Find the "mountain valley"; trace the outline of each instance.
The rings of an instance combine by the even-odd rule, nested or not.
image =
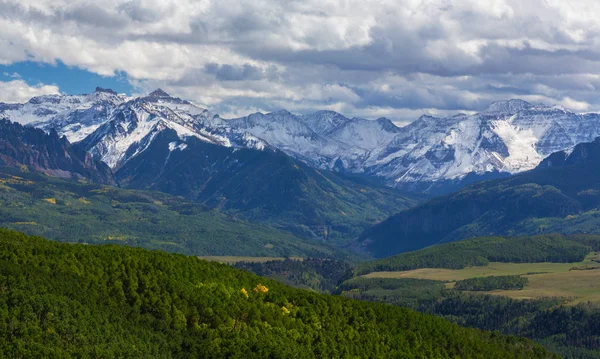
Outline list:
[[[313,168],[287,155],[246,132],[209,128],[205,124],[223,121],[185,101],[172,98],[162,91],[156,91],[146,97],[124,102],[124,98],[108,90],[98,89],[93,95],[35,99],[22,106],[9,106],[1,116],[15,118],[14,112],[44,114],[46,121],[33,123],[38,127],[51,132],[44,138],[42,131],[4,121],[5,126],[17,128],[24,133],[33,133],[43,141],[58,140],[57,130],[66,137],[59,140],[66,146],[72,147],[88,161],[96,161],[104,172],[86,173],[84,177],[129,188],[157,190],[186,198],[250,220],[257,221],[292,232],[301,237],[314,239],[321,238],[333,243],[346,244],[363,230],[397,211],[413,205],[424,196],[403,193],[374,182],[360,181],[332,172]],[[30,164],[13,157],[12,166]],[[72,145],[68,144],[68,138],[79,141]],[[54,168],[39,168],[47,173]],[[81,140],[81,133],[90,133]],[[16,156],[12,151],[5,156]]]
[[[95,359],[600,359],[600,52],[600,2],[591,0],[297,1],[135,0],[0,0],[0,358]]]

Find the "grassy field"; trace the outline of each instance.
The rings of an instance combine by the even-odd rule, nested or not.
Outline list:
[[[368,278],[411,278],[437,280],[447,282],[447,287],[452,288],[455,281],[464,279],[487,276],[516,275],[526,276],[529,280],[528,286],[521,290],[501,290],[486,292],[478,292],[505,296],[517,299],[527,299],[549,297],[563,297],[572,304],[590,301],[600,304],[600,269],[582,270],[569,270],[574,267],[597,264],[591,260],[600,258],[598,253],[589,254],[581,263],[505,263],[491,262],[488,266],[467,268],[458,270],[431,268],[426,268],[407,271],[393,272],[374,272],[364,276]]]
[[[199,256],[198,258],[209,261],[222,263],[229,264],[242,262],[259,263],[264,263],[270,261],[282,261],[286,258],[282,257],[263,257],[241,256]],[[297,260],[301,260],[304,258],[298,257],[288,257],[291,259]]]

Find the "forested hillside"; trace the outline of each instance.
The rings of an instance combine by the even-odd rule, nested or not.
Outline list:
[[[512,275],[508,276],[492,276],[486,277],[470,278],[458,281],[455,284],[454,289],[464,291],[481,291],[504,290],[508,290],[515,289],[519,290],[524,288],[524,286],[528,284],[528,278],[516,275]]]
[[[234,264],[234,267],[250,271],[260,276],[268,277],[279,281],[289,285],[301,288],[309,288],[320,292],[329,293],[336,289],[337,285],[347,279],[352,278],[352,264],[338,260],[326,259],[306,258],[301,260],[288,258],[283,260],[273,260],[259,263],[257,262],[239,262]]]
[[[145,151],[133,157],[115,173],[122,186],[130,188],[156,190],[180,196],[221,210],[225,210],[252,221],[266,223],[304,237],[318,237],[334,243],[347,244],[364,230],[400,210],[409,208],[416,204],[420,196],[406,194],[379,184],[355,181],[326,170],[318,170],[277,150],[267,149],[261,150],[225,147],[207,143],[195,138],[189,138],[183,151],[172,151],[170,145],[180,140],[177,133],[171,130],[165,130],[156,136]]]
[[[525,263],[545,262],[566,263],[582,261],[590,251],[600,248],[600,236],[594,235],[565,235],[554,234],[550,235],[524,236],[520,237],[487,237],[475,238],[437,245],[412,252],[403,253],[383,259],[362,263],[357,266],[356,273],[363,274],[378,271],[402,271],[423,268],[437,268],[460,269],[470,266],[486,266],[490,262],[502,262]]]
[[[31,172],[25,172],[12,168],[0,168],[0,226],[60,241],[90,243],[112,243],[136,246],[194,255],[294,256],[333,257],[345,257],[345,252],[266,226],[251,223],[175,196],[157,192],[130,190],[78,181],[63,180]]]
[[[549,358],[554,356],[528,340],[460,327],[442,319],[380,304],[354,301],[296,289],[220,264],[205,262],[193,257],[119,246],[90,246],[52,242],[6,230],[0,231],[0,354],[10,358],[53,357],[117,357],[140,358],[156,357],[249,358],[344,358],[367,357],[390,358]]]
[[[553,155],[534,170],[503,179],[477,183],[453,194],[436,198],[416,207],[399,213],[364,232],[360,240],[363,247],[380,257],[422,248],[435,244],[478,236],[501,235],[530,235],[544,233],[600,233],[598,214],[600,207],[600,140],[594,142],[577,145],[570,155],[561,152]]]
[[[339,284],[336,293],[349,298],[393,304],[440,316],[465,326],[488,330],[497,330],[504,334],[525,336],[570,359],[600,359],[600,335],[597,282],[600,275],[598,252],[600,248],[600,235],[563,235],[555,234],[518,237],[481,237],[437,245],[412,252],[403,253],[387,258],[359,264],[355,270],[356,276]]]

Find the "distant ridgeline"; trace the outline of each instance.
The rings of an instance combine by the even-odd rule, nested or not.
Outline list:
[[[0,230],[0,356],[14,358],[52,357],[203,358],[472,358],[550,358],[556,357],[529,340],[460,327],[443,319],[417,313],[407,309],[345,299],[292,288],[222,264],[205,262],[193,257],[119,246],[91,246],[53,242],[7,230]]]
[[[568,263],[582,261],[590,251],[600,249],[600,236],[594,235],[565,235],[554,234],[546,235],[515,237],[483,237],[442,244],[422,249],[417,251],[404,253],[382,259],[359,264],[356,269],[356,274],[363,274],[380,271],[404,271],[422,268],[436,268],[461,269],[470,266],[486,266],[490,262],[502,262],[525,263],[547,262]]]
[[[90,244],[111,243],[157,249],[190,255],[235,255],[279,257],[294,256],[325,258],[346,258],[347,252],[316,241],[298,237],[286,232],[264,225],[251,223],[172,195],[154,191],[132,190],[86,182],[60,179],[33,172],[24,172],[18,168],[0,168],[0,226],[65,242],[78,242]]]
[[[579,144],[570,152],[558,152],[547,158],[534,170],[503,179],[477,183],[453,194],[436,198],[418,206],[399,213],[364,232],[360,237],[363,248],[381,257],[423,248],[436,244],[480,236],[497,235],[532,235],[544,233],[600,233],[600,147],[600,139],[590,143]]]

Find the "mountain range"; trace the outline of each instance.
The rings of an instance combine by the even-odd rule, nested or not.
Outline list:
[[[494,103],[481,113],[440,118],[425,116],[402,128],[387,119],[349,118],[328,110],[300,116],[284,110],[226,120],[190,102],[169,95],[160,89],[141,97],[129,97],[99,87],[92,95],[35,97],[25,104],[0,104],[0,225],[60,241],[90,244],[111,243],[196,255],[293,256],[328,258],[295,263],[290,258],[266,263],[282,272],[272,271],[272,277],[319,289],[320,272],[309,271],[309,266],[342,268],[336,281],[352,277],[348,266],[335,260],[387,258],[360,265],[353,274],[384,270],[485,266],[493,262],[578,262],[598,248],[597,237],[580,233],[600,233],[600,151],[599,114],[575,114],[563,109],[513,100]],[[281,297],[284,287],[266,281],[229,287],[205,281],[224,267],[202,264],[196,271],[206,273],[180,288],[190,288],[194,298],[201,292],[208,302],[238,294],[234,308],[247,308],[223,322],[222,313],[201,325],[198,318],[207,318],[186,304],[175,308],[183,292],[168,298],[158,312],[147,303],[159,303],[153,295],[162,292],[128,269],[144,255],[153,257],[139,266],[142,275],[177,268],[176,281],[182,281],[200,263],[193,257],[184,271],[178,266],[185,257],[137,251],[116,246],[62,246],[4,231],[6,259],[15,265],[9,273],[24,273],[26,259],[32,259],[30,271],[38,279],[40,268],[51,269],[52,278],[81,277],[83,265],[73,260],[106,258],[113,268],[127,268],[122,277],[112,273],[101,278],[111,285],[90,297],[81,292],[79,308],[98,303],[114,309],[131,304],[127,327],[147,336],[148,313],[162,313],[154,326],[162,331],[173,325],[174,353],[186,346],[186,330],[192,330],[189,343],[197,343],[199,328],[250,328],[248,318],[266,318],[246,307],[253,299],[281,298],[261,309],[266,313],[274,309],[274,324],[291,317],[311,324],[303,331],[329,332],[304,310],[315,307],[315,297],[291,301]],[[595,317],[562,312],[552,321],[546,320],[548,305],[559,305],[559,301],[528,303],[527,321],[520,302],[463,294],[459,283],[449,291],[445,283],[416,278],[356,278],[338,284],[341,296],[412,306],[483,330],[498,330],[498,323],[519,322],[519,328],[502,324],[505,334],[529,336],[555,351],[579,353],[596,349]],[[503,356],[552,357],[530,343],[517,345],[524,353],[508,348]],[[503,276],[485,280],[491,291],[509,282],[524,288],[528,279]],[[73,283],[52,283],[46,278],[30,288],[47,285],[72,291]],[[51,252],[61,253],[68,266],[47,265]],[[32,326],[37,332],[53,334],[53,327]],[[533,235],[513,238],[487,237],[451,243],[471,237]],[[418,326],[410,343],[428,331]],[[463,339],[455,352],[468,357]],[[22,248],[30,243],[34,252],[23,256]],[[439,356],[439,345],[435,347],[424,356]],[[454,192],[427,200],[430,195],[458,189]],[[570,269],[597,269],[594,263]],[[353,316],[350,325],[364,323],[360,317]],[[252,348],[249,352],[264,356],[266,351]],[[139,288],[151,288],[143,300]],[[444,326],[441,320],[435,323],[435,334]],[[557,236],[550,233],[575,233],[579,236]],[[121,255],[126,266],[113,264]],[[372,320],[375,306],[368,309],[367,317]],[[64,250],[77,250],[75,255],[64,256]],[[65,268],[78,273],[64,277]],[[516,316],[505,316],[509,305]],[[581,326],[587,334],[581,346]],[[501,337],[496,333],[491,337],[495,344]],[[292,356],[306,351],[298,346]],[[364,350],[364,343],[355,347],[358,353]],[[100,287],[84,283],[83,289]],[[118,310],[113,318],[125,318]],[[18,283],[31,283],[25,276]],[[388,315],[392,308],[380,307]]]
[[[0,117],[46,130],[54,130],[99,158],[116,172],[132,158],[148,149],[156,135],[167,129],[175,131],[179,139],[171,143],[172,150],[184,150],[190,138],[227,148],[248,148],[260,150],[279,150],[315,168],[347,174],[366,176],[386,185],[406,190],[435,193],[446,192],[477,180],[504,176],[533,169],[546,157],[554,152],[569,149],[579,143],[591,141],[600,134],[600,114],[577,114],[555,106],[536,105],[520,100],[501,101],[492,104],[480,113],[439,118],[425,115],[404,127],[398,127],[388,119],[349,118],[332,111],[320,111],[307,115],[296,115],[284,110],[265,114],[255,113],[242,118],[224,119],[188,101],[173,97],[159,89],[144,97],[128,97],[107,89],[98,88],[89,95],[53,95],[36,97],[23,104],[0,104]]]
[[[346,243],[366,228],[401,210],[414,205],[420,196],[407,195],[377,183],[349,178],[331,171],[316,169],[276,148],[248,132],[231,126],[224,127],[224,120],[186,101],[170,97],[160,89],[142,98],[127,98],[112,91],[99,88],[91,95],[69,96],[42,96],[20,105],[1,105],[0,118],[5,118],[5,124],[39,136],[47,132],[46,141],[60,140],[65,145],[99,164],[115,184],[125,188],[157,190],[186,198],[249,220],[262,222],[304,237],[325,239],[332,242]],[[24,127],[8,120],[31,123]],[[46,173],[54,168],[32,168]],[[72,172],[84,177],[83,172],[71,168]],[[22,151],[35,151],[23,144]],[[29,162],[23,163],[15,159],[15,163],[28,166]]]
[[[402,210],[421,211],[422,206],[409,210],[424,197],[408,193],[439,193],[456,189],[478,180],[507,176],[565,161],[558,152],[573,153],[575,146],[600,136],[600,114],[576,114],[559,107],[536,105],[521,100],[497,101],[480,113],[439,118],[423,116],[407,126],[399,127],[385,117],[374,120],[346,117],[333,111],[320,111],[307,115],[296,115],[284,110],[266,114],[256,113],[242,118],[224,119],[188,101],[173,97],[159,89],[143,97],[130,97],[99,87],[93,93],[86,95],[52,95],[35,97],[23,104],[0,104],[0,119],[23,123],[25,127],[4,121],[2,125],[11,127],[21,135],[5,138],[4,155],[9,157],[7,144],[13,138],[22,138],[18,153],[30,153],[14,163],[39,166],[42,171],[73,175],[128,188],[157,190],[187,198],[253,221],[260,221],[302,236],[322,238],[347,244],[367,228]],[[362,246],[382,255],[391,252],[418,248],[421,244],[383,246],[369,243],[375,233],[393,218],[362,234]],[[42,131],[28,133],[36,128],[47,132],[49,146],[41,152],[39,146],[28,146],[27,136],[39,137]],[[441,231],[416,238],[425,244],[435,239],[462,237]],[[483,210],[470,202],[471,217]],[[49,162],[53,150],[62,160]],[[416,235],[408,224],[403,227],[407,234]],[[454,210],[449,216],[460,216],[461,211]],[[547,209],[553,213],[561,208]],[[426,217],[419,214],[419,221]]]
[[[526,235],[548,233],[600,233],[598,215],[600,208],[600,137],[592,142],[579,144],[567,151],[559,151],[549,156],[534,169],[508,178],[486,181],[471,185],[453,194],[437,197],[408,210],[402,211],[379,224],[365,231],[358,240],[363,248],[379,257],[385,257],[398,253],[424,248],[432,245],[479,236],[498,235]]]

